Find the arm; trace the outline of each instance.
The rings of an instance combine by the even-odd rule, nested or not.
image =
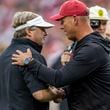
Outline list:
[[[55,96],[48,90],[50,89],[46,89],[44,90],[40,90],[36,92],[32,93],[33,97],[37,100],[40,100],[38,101],[44,102],[52,100]]]
[[[36,78],[36,80],[33,75],[34,74],[31,74],[29,73],[27,68],[25,67],[19,67],[19,70],[18,70],[22,75],[24,79],[26,85],[30,91],[30,92],[35,99],[41,102],[47,102],[51,100],[53,100],[57,98],[61,98],[64,97],[65,94],[64,91],[59,91],[59,90],[55,88],[54,89],[51,87],[47,87],[49,86],[40,80]]]
[[[73,60],[72,60],[62,68],[59,70],[50,69],[41,64],[37,61],[33,61],[32,64],[29,65],[30,71],[34,73],[38,78],[52,85],[59,87],[66,85],[70,85],[69,84],[78,80],[81,78],[82,78],[88,75],[94,71],[94,70],[103,62],[99,60],[102,58],[100,58],[104,50],[89,46],[85,46],[87,47],[83,47],[77,54],[74,58]]]
[[[73,60],[72,60],[62,68],[60,70],[56,70],[48,68],[44,65],[43,65],[38,61],[34,61],[34,60],[30,63],[28,67],[31,75],[31,72],[35,74],[37,77],[45,82],[55,86],[61,87],[60,86],[68,85],[73,82],[88,75],[94,71],[103,61],[101,61],[102,54],[101,53],[105,52],[104,51],[101,47],[97,45],[95,46],[93,46],[94,44],[92,46],[90,45],[83,46],[80,50],[75,56]],[[22,57],[19,57],[24,55],[25,57],[22,58],[25,58],[27,56],[22,53],[23,55],[19,54],[17,57],[19,60],[14,64],[21,64],[18,62]]]
[[[34,98],[42,102],[47,102],[51,100],[55,100],[59,98],[62,99],[64,97],[64,93],[62,91],[62,95],[61,93],[57,94],[59,93],[55,93],[49,89],[43,89],[45,90],[40,90],[37,92],[35,92],[32,94]]]

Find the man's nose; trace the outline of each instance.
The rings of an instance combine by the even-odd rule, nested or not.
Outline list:
[[[60,27],[61,30],[64,30],[64,27]]]
[[[45,30],[44,32],[44,36],[47,36],[48,34]]]
[[[63,30],[64,29],[64,25],[62,24],[60,24],[59,27],[59,29]]]
[[[61,30],[64,30],[64,26],[62,24],[60,27]]]

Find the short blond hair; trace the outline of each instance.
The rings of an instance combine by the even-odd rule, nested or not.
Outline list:
[[[38,14],[31,12],[27,11],[24,11],[20,12],[16,12],[13,18],[12,23],[12,27],[15,28],[21,25],[26,23],[28,21],[37,17],[38,15]],[[15,31],[14,34],[14,38],[18,38],[25,37],[27,35],[25,29],[21,29],[23,30]]]

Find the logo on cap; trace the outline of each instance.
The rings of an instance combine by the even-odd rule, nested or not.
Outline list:
[[[104,14],[103,9],[102,11],[101,8],[98,12],[98,14],[101,18]]]

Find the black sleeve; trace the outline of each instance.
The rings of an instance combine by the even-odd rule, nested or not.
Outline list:
[[[48,68],[44,65],[43,65],[38,61],[33,61],[29,66],[29,71],[34,73],[37,77],[45,82],[55,86],[58,87],[64,86],[65,85],[69,85],[69,84],[74,82],[75,81],[88,75],[94,71],[100,64],[103,61],[99,61],[101,60],[102,52],[103,54],[103,49],[97,45],[85,45],[87,46],[83,46],[80,50],[75,56],[74,59],[67,64],[59,70],[56,70]]]
[[[24,73],[24,79],[27,86],[31,92],[31,93],[36,92],[40,90],[48,88],[47,87],[47,85],[43,82],[37,78],[34,78],[33,74],[31,74],[28,72],[26,73]]]
[[[48,87],[48,85],[44,82],[34,76],[33,75],[32,73],[31,75],[27,67],[27,66],[22,67],[24,66],[18,66],[16,67],[17,68],[13,67],[19,71],[17,72],[22,74],[21,75],[25,83],[25,84],[31,93],[33,93],[43,89],[47,89]]]

